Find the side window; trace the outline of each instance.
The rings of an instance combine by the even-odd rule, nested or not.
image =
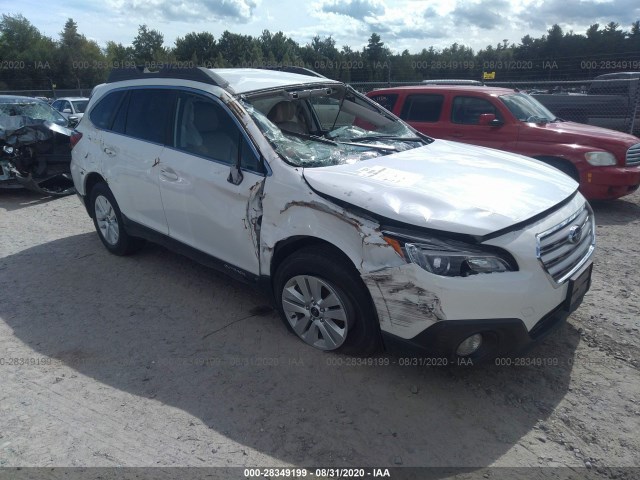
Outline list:
[[[398,97],[398,94],[382,94],[378,95],[372,96],[370,98],[388,110],[392,112]]]
[[[121,90],[109,93],[98,102],[92,109],[89,115],[91,121],[96,127],[107,130],[111,129],[113,119],[120,105],[125,93],[125,92]]]
[[[125,134],[139,139],[161,144],[166,143],[168,133],[170,128],[172,115],[174,110],[175,98],[175,94],[173,90],[160,89],[136,89],[131,91],[127,111],[127,116],[125,130]]]
[[[174,146],[180,150],[198,155],[230,165],[236,162],[239,146],[240,132],[226,111],[219,104],[208,98],[196,95],[182,94],[179,98],[176,122]]]
[[[67,109],[73,112],[73,111],[69,102],[67,101],[65,101],[62,106],[62,108],[63,110]]]
[[[61,101],[58,100],[54,102],[53,101],[52,106],[53,108],[59,111],[61,111]]]
[[[265,171],[262,164],[260,160],[256,155],[244,135],[242,135],[240,139],[241,157],[241,168],[258,173],[264,173]]]
[[[471,125],[478,125],[480,115],[488,113],[496,115],[496,118],[501,118],[499,113],[492,103],[484,99],[475,97],[467,97],[459,96],[454,98],[451,115],[451,119],[452,123]]]
[[[401,112],[400,117],[409,122],[436,122],[439,120],[444,101],[444,96],[437,94],[414,94],[407,97]]]

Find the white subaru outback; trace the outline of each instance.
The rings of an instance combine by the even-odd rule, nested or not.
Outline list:
[[[595,240],[593,212],[570,177],[535,160],[495,150],[427,138],[349,86],[303,70],[292,72],[252,69],[197,69],[113,70],[108,81],[94,89],[87,110],[72,139],[72,175],[77,190],[106,249],[117,255],[131,254],[147,240],[157,242],[268,291],[286,325],[305,343],[324,350],[366,355],[380,348],[454,361],[484,359],[516,353],[545,335],[576,309],[589,288]]]

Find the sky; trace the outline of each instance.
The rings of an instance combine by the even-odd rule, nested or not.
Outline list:
[[[504,42],[519,44],[522,37],[528,34],[535,38],[542,36],[556,22],[566,31],[584,34],[591,24],[599,23],[603,26],[612,21],[619,23],[622,29],[629,30],[632,22],[640,18],[640,0],[429,0],[425,1],[407,0],[102,0],[10,0],[0,0],[0,12],[7,14],[22,14],[45,35],[57,40],[67,18],[77,21],[79,32],[104,47],[109,39],[129,46],[137,33],[138,26],[143,24],[164,34],[165,46],[174,46],[175,39],[191,32],[210,31],[217,39],[224,31],[259,36],[265,28],[273,33],[281,31],[302,45],[308,44],[315,35],[334,37],[338,48],[347,45],[355,50],[360,50],[373,32],[379,33],[383,41],[395,54],[407,49],[413,54],[431,46],[439,50],[456,42],[476,50]]]

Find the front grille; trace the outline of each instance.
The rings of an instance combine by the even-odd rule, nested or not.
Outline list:
[[[560,284],[564,282],[583,266],[592,254],[595,246],[595,228],[593,212],[586,202],[585,206],[566,220],[548,230],[537,235],[537,256],[546,271],[556,283]]]
[[[626,165],[631,166],[640,164],[640,143],[636,144],[629,148],[626,154]]]

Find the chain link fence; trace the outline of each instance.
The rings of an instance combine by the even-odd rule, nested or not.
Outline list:
[[[0,90],[0,95],[12,95],[36,97],[44,97],[49,99],[52,101],[57,98],[68,97],[88,97],[90,94],[92,89],[88,88],[89,89],[43,89],[21,90]]]

